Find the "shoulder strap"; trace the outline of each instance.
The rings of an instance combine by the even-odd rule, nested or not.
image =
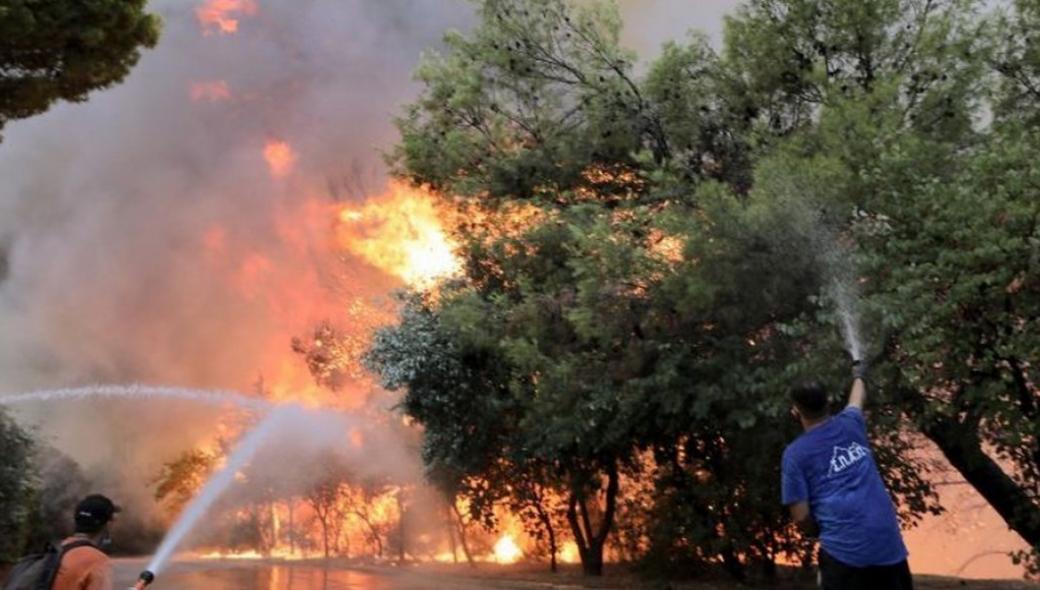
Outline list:
[[[85,539],[79,539],[59,546],[59,552],[62,556],[69,551],[76,548],[88,546],[95,547],[94,543],[89,540]]]
[[[65,544],[57,543],[55,545],[57,555],[53,565],[46,574],[42,588],[46,590],[50,590],[53,586],[65,554],[74,549],[87,546],[95,547],[91,541],[84,539],[79,539]]]

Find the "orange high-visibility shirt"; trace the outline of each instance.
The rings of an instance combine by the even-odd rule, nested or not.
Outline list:
[[[103,552],[92,546],[84,546],[71,549],[63,556],[52,590],[113,590],[111,561]],[[74,537],[64,540],[63,545],[76,540]]]

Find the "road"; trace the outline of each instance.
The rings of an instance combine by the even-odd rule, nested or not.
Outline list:
[[[659,584],[644,582],[635,577],[621,574],[600,579],[582,578],[579,571],[550,575],[540,570],[496,570],[490,567],[473,570],[445,567],[417,566],[395,567],[388,565],[355,568],[334,560],[325,568],[321,562],[293,562],[250,560],[198,560],[174,563],[159,575],[151,590],[535,590],[582,590],[594,588],[616,590],[632,590],[636,588],[661,588]],[[916,579],[916,586],[922,590],[1040,590],[1039,584],[1010,580],[994,581],[963,580],[922,576]],[[116,590],[130,588],[146,564],[145,559],[116,559]],[[672,584],[678,590],[737,590],[742,587],[725,578]],[[776,586],[777,590],[807,590],[814,587],[812,583],[788,581]]]
[[[372,571],[351,569],[334,566],[327,568],[315,563],[271,563],[259,561],[234,561],[204,560],[176,563],[160,574],[150,589],[155,590],[419,590],[479,590],[491,587],[507,590],[516,589],[547,588],[549,585],[505,581],[471,580],[439,575],[431,577],[427,572],[412,571],[408,568],[384,568]],[[118,559],[115,566],[116,590],[122,590],[131,587],[146,563],[142,560]]]

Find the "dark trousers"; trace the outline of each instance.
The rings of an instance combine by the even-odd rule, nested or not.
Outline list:
[[[819,563],[821,578],[821,589],[826,590],[913,590],[913,582],[910,570],[906,560],[894,565],[884,566],[854,567],[841,562],[829,555],[821,548],[819,552]]]

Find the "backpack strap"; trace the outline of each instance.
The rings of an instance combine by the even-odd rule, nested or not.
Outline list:
[[[43,590],[51,590],[59,570],[65,554],[74,549],[88,546],[95,547],[94,543],[86,539],[78,539],[62,545],[60,542],[53,545],[57,554],[54,565],[47,573],[44,580],[44,584],[39,587]]]
[[[62,556],[69,551],[76,548],[87,546],[94,547],[96,548],[93,542],[89,540],[85,539],[77,539],[77,540],[64,544],[58,546],[59,548],[59,552]]]

